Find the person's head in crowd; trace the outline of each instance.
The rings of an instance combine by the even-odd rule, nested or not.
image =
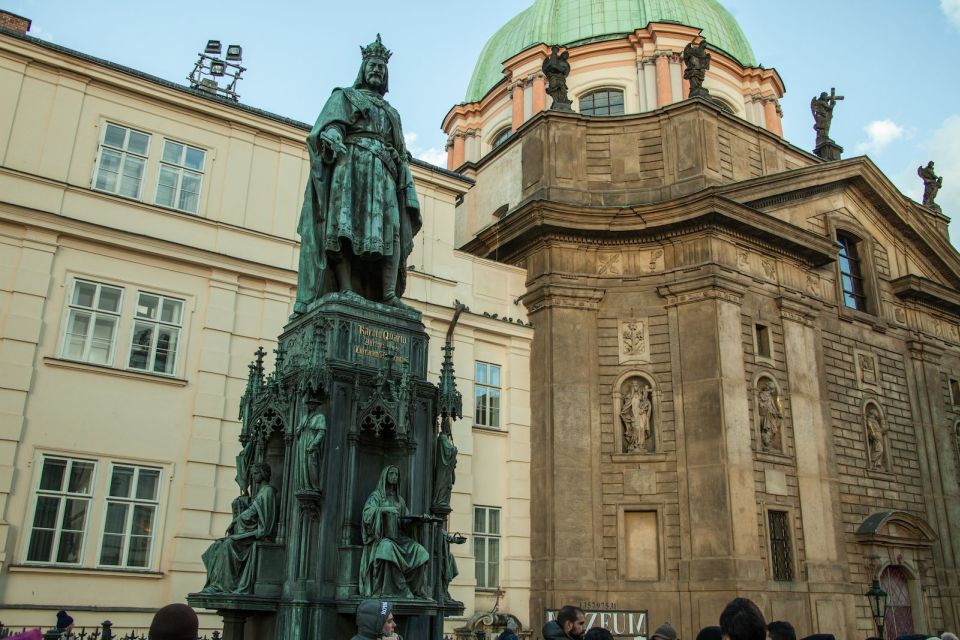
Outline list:
[[[697,635],[695,640],[722,640],[722,633],[719,626],[708,626],[701,629]]]
[[[586,622],[584,612],[580,608],[570,605],[566,605],[559,610],[556,620],[566,636],[577,639],[584,635]]]
[[[941,640],[960,640],[956,634],[949,632],[943,632],[940,636]]]
[[[613,636],[611,632],[605,628],[601,627],[595,627],[588,630],[583,636],[583,640],[613,640]]]
[[[160,608],[154,616],[149,629],[148,640],[198,640],[199,621],[196,612],[186,604],[180,603],[173,603]]]
[[[651,636],[649,640],[678,640],[678,636],[676,631],[669,622],[665,622],[656,629]]]
[[[805,637],[801,640],[837,640],[833,634],[825,633],[817,633]]]
[[[768,633],[770,640],[797,640],[795,630],[791,623],[784,621],[772,621],[767,626]]]
[[[57,622],[56,623],[56,629],[62,631],[72,631],[74,624],[74,619],[64,610],[59,610],[56,615]]]
[[[737,597],[728,604],[720,615],[719,623],[723,640],[766,640],[767,632],[765,620],[757,605],[747,598]]]

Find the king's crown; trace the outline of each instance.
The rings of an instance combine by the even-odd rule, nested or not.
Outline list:
[[[381,40],[381,35],[378,33],[375,41],[366,47],[361,46],[362,56],[364,60],[375,58],[388,62],[392,54],[383,44]]]

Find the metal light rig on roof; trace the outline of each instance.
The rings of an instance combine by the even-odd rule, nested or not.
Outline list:
[[[193,70],[187,78],[193,89],[239,101],[239,96],[236,92],[236,86],[246,68],[241,66],[242,56],[242,46],[234,44],[228,45],[225,58],[221,58],[223,46],[219,40],[209,40],[204,51],[198,54],[198,59]],[[226,86],[220,86],[220,77],[228,80]]]

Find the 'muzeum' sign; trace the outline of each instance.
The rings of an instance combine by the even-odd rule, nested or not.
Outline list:
[[[614,637],[623,638],[632,638],[636,640],[647,640],[648,631],[647,610],[634,610],[630,611],[611,608],[591,608],[587,606],[582,606],[586,620],[585,629],[600,627],[607,629]],[[559,609],[550,609],[546,612],[546,622],[555,619]],[[608,606],[613,603],[602,603]],[[593,603],[582,603],[588,605]]]

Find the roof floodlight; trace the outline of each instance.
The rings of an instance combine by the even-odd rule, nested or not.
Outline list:
[[[222,46],[220,40],[208,40],[205,50],[205,54],[219,55],[222,50]]]
[[[216,93],[219,89],[218,84],[213,80],[208,78],[204,78],[200,80],[198,87],[202,90],[212,93]]]
[[[224,76],[226,67],[224,62],[219,60],[212,60],[210,66],[210,74],[214,76]]]
[[[240,61],[242,58],[242,47],[239,45],[232,44],[227,47],[226,59],[229,61]]]

